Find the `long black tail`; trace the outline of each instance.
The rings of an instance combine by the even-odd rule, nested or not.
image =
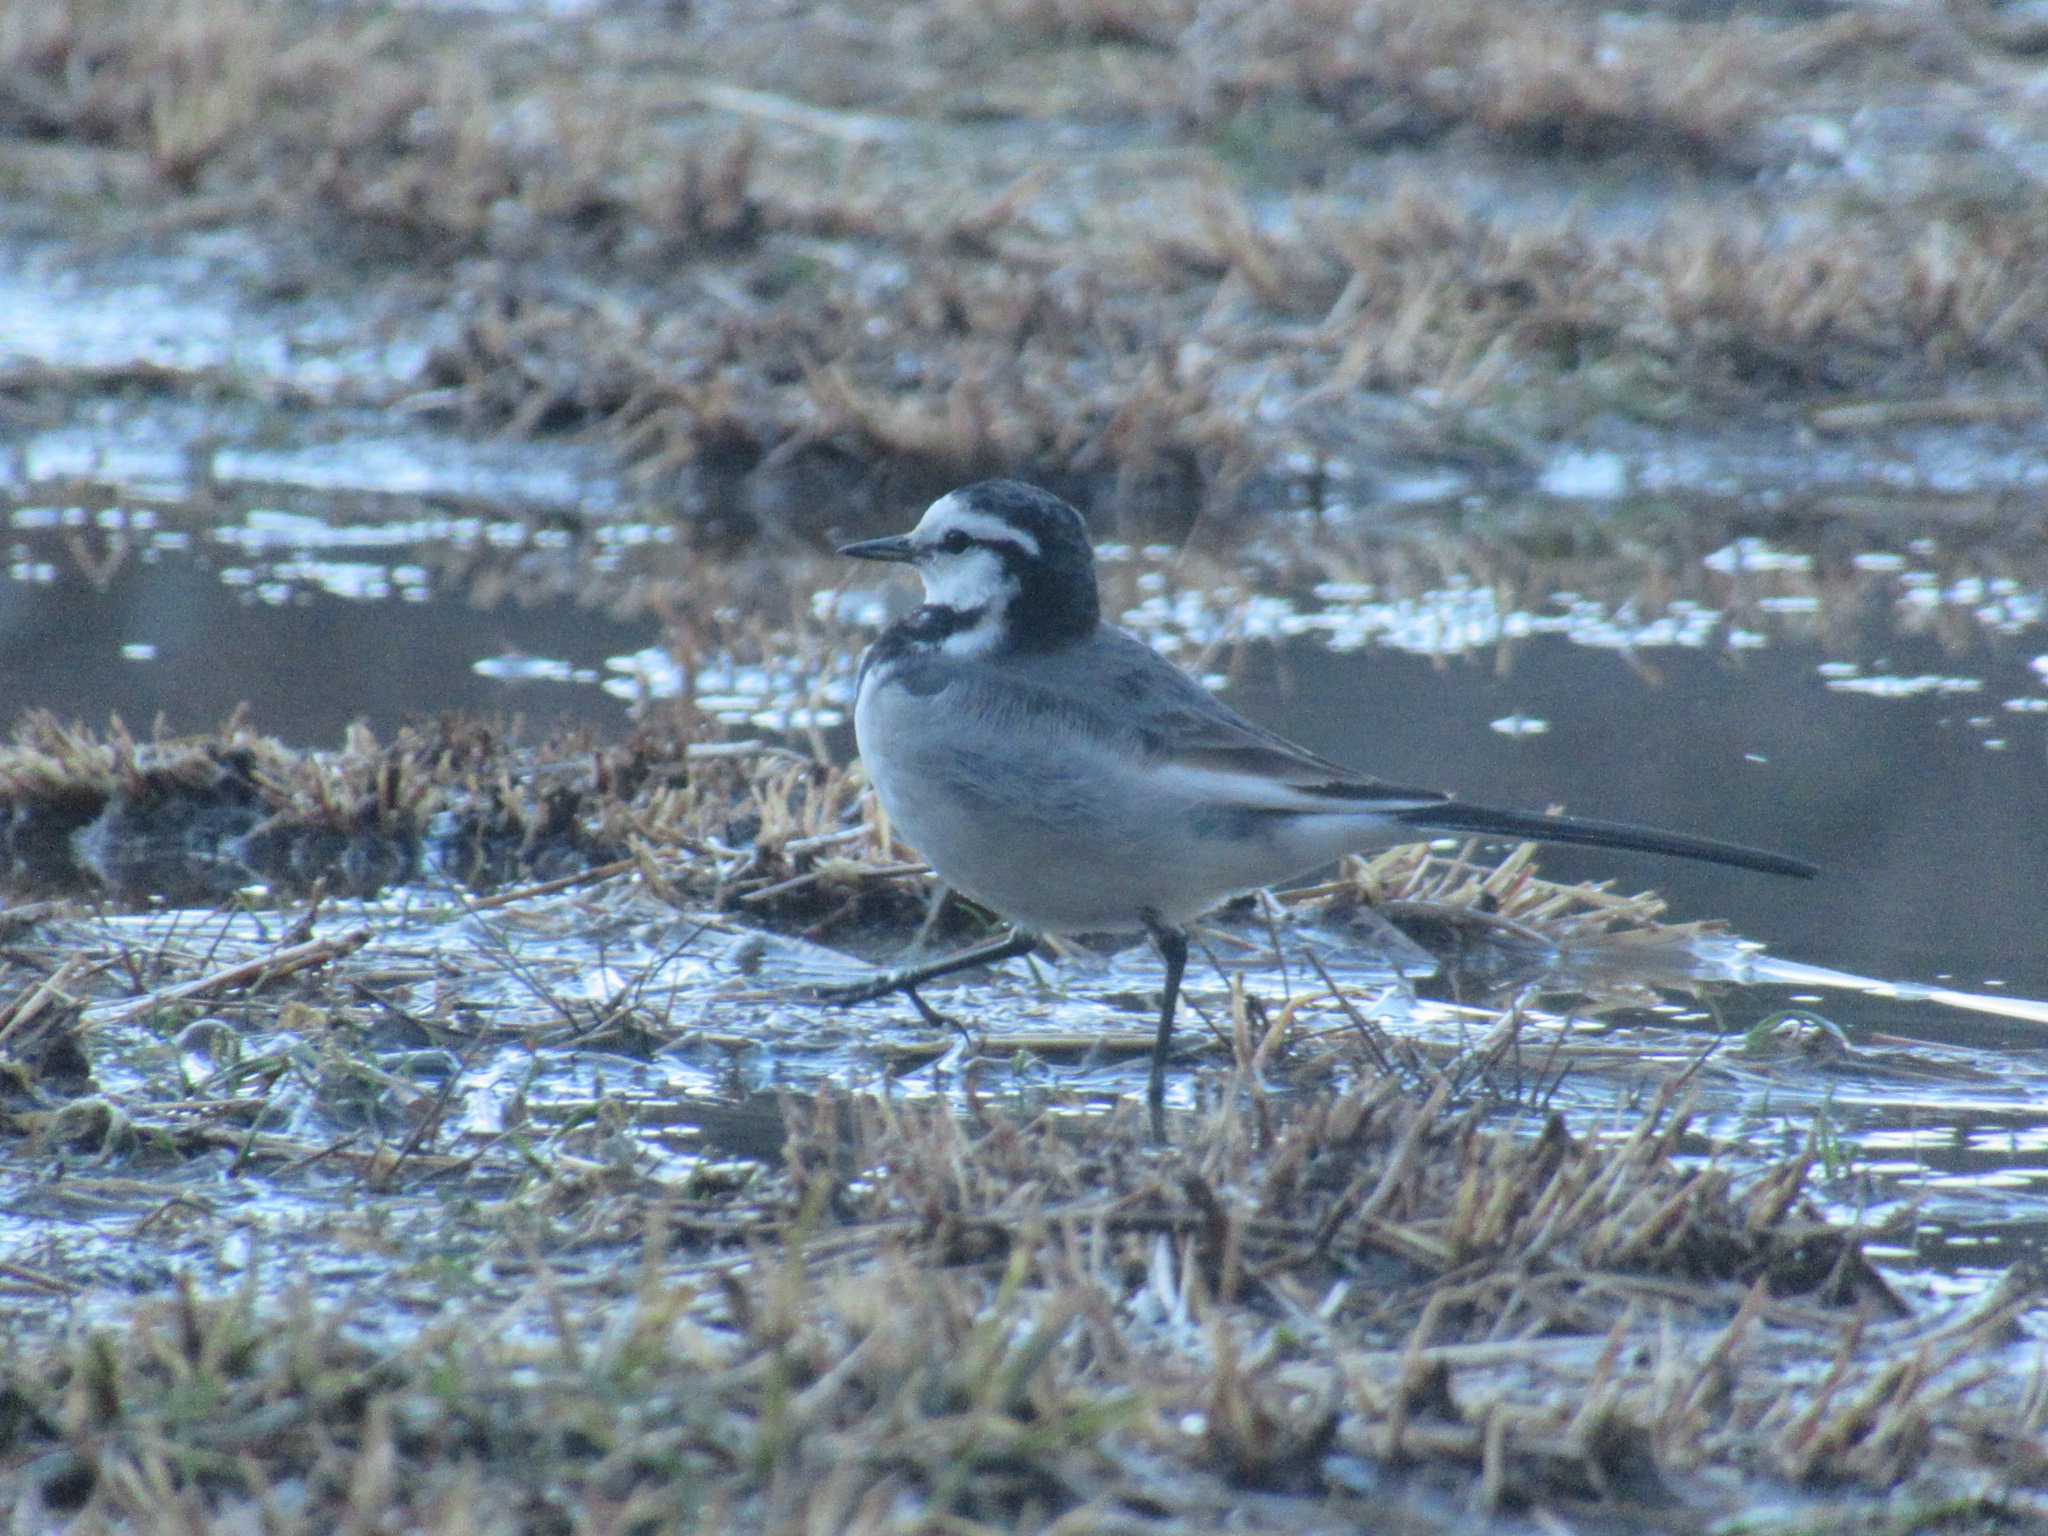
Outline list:
[[[1564,816],[1550,816],[1448,801],[1398,813],[1400,818],[1426,832],[1461,833],[1642,851],[1809,879],[1819,872],[1816,866],[1796,858],[1751,847],[1628,824]]]

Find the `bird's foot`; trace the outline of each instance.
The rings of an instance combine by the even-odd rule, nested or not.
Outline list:
[[[804,1000],[828,1006],[851,1006],[875,1000],[900,992],[908,992],[922,1012],[929,1007],[915,994],[920,978],[897,970],[878,972],[869,977],[853,982],[814,985],[801,989]]]
[[[909,1000],[925,1024],[935,1029],[954,1031],[964,1039],[972,1039],[972,1033],[966,1025],[952,1016],[937,1010],[924,1000],[915,985],[905,985],[899,989]]]
[[[847,1006],[870,1001],[899,992],[910,994],[916,1007],[929,1018],[936,1016],[916,994],[916,989],[929,981],[1028,953],[1036,941],[1031,935],[1014,933],[965,951],[914,966],[904,966],[877,972],[861,981],[814,986],[804,990],[808,1000],[830,1006]]]

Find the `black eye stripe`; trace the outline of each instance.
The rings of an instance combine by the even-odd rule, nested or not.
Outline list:
[[[995,538],[972,535],[960,529],[951,529],[944,534],[930,547],[939,552],[950,554],[963,554],[972,549],[986,550],[997,555],[1007,564],[1018,561],[1026,561],[1036,558],[1021,542],[1008,538]]]

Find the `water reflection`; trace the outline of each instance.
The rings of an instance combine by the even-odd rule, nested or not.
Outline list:
[[[1647,526],[1633,551],[1530,553],[1548,537],[1525,526],[1483,537],[1338,530],[1288,523],[1218,553],[1111,542],[1102,551],[1109,609],[1257,718],[1329,755],[1397,781],[1439,784],[1475,799],[1646,821],[1799,852],[1828,866],[1816,887],[1606,852],[1548,852],[1548,872],[1667,890],[1680,914],[1728,914],[1782,955],[1881,977],[2048,996],[2048,960],[2035,941],[2033,875],[2048,857],[2040,790],[2048,684],[2041,577],[2010,554],[1870,531],[1809,541]],[[456,511],[402,498],[267,498],[238,512],[83,493],[23,499],[4,512],[8,580],[0,582],[0,718],[37,705],[76,719],[203,729],[248,700],[258,725],[302,744],[329,745],[358,717],[387,732],[403,715],[465,708],[623,730],[630,711],[674,698],[751,731],[780,729],[848,751],[843,722],[857,649],[911,589],[853,584],[841,566],[801,557],[717,566],[697,562],[666,523],[565,524],[542,511]],[[1909,1005],[1863,1000],[1854,1005],[1890,1030],[1924,1029]],[[1966,1027],[1985,1044],[2016,1038],[1988,1021]]]
[[[1283,523],[1221,550],[1111,543],[1103,561],[1108,609],[1260,720],[1345,763],[1487,801],[1638,820],[1798,852],[1828,867],[1812,884],[1605,851],[1546,851],[1545,873],[1665,891],[1675,918],[1724,916],[1768,951],[1731,945],[1727,964],[1750,979],[1736,1016],[1688,1001],[1595,1021],[1529,1010],[1533,1038],[1563,1042],[1571,1067],[1554,1102],[1594,1128],[1653,1076],[1706,1067],[1697,1156],[1731,1142],[1793,1151],[1821,1132],[1848,1152],[1815,1181],[1840,1217],[1900,1219],[1884,1250],[1899,1262],[1976,1276],[2040,1243],[2048,1075],[2040,1027],[1939,991],[2048,998],[2035,883],[2048,855],[2041,791],[2048,694],[2043,572],[2004,552],[1868,532],[1809,540],[1688,526],[1557,545],[1553,528],[1471,537]],[[303,745],[332,745],[355,718],[387,733],[404,715],[463,708],[623,732],[635,711],[675,707],[794,737],[802,750],[851,751],[844,718],[858,648],[912,593],[804,554],[708,564],[669,523],[564,519],[540,497],[499,508],[303,492],[252,498],[237,511],[107,494],[27,497],[2,510],[7,579],[0,582],[0,718],[39,705],[69,717],[201,730],[247,700],[257,725]],[[971,1009],[995,1029],[985,1045],[937,1050],[903,1009],[829,1015],[788,1003],[790,981],[844,973],[845,957],[755,933],[677,946],[673,917],[646,913],[592,951],[585,907],[521,905],[518,972],[468,962],[515,941],[498,917],[397,928],[421,954],[452,946],[465,1008],[500,1021],[506,1048],[469,1058],[449,1113],[465,1135],[497,1136],[523,1116],[539,1127],[631,1125],[636,1154],[686,1167],[776,1142],[775,1094],[885,1078],[897,1094],[995,1090],[1100,1113],[1134,1091],[1144,1067],[1117,1048],[1051,1055],[1059,1038],[1143,1037],[1157,967],[1144,949],[1065,962],[1050,993],[1021,971],[972,982]],[[1341,935],[1319,957],[1393,1035],[1438,1052],[1461,1050],[1493,1015],[1389,987],[1384,960]],[[1315,985],[1302,954],[1253,945],[1233,965],[1251,987],[1287,1002]],[[444,1093],[416,1041],[397,1041],[377,1093]],[[640,999],[660,1032],[615,1027],[618,997]],[[581,1030],[535,997],[545,994],[604,1023]],[[1181,1075],[1175,1092],[1214,1091],[1213,1073]],[[1195,985],[1202,1006],[1219,1006],[1213,974]]]

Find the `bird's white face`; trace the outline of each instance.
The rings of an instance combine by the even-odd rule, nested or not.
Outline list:
[[[1020,589],[1016,578],[1005,569],[1005,551],[1035,559],[1040,551],[1036,537],[1006,520],[972,508],[951,494],[934,502],[908,537],[928,603],[979,615],[976,623],[947,637],[942,647],[951,654],[970,655],[990,650],[1002,636],[1005,611]]]

